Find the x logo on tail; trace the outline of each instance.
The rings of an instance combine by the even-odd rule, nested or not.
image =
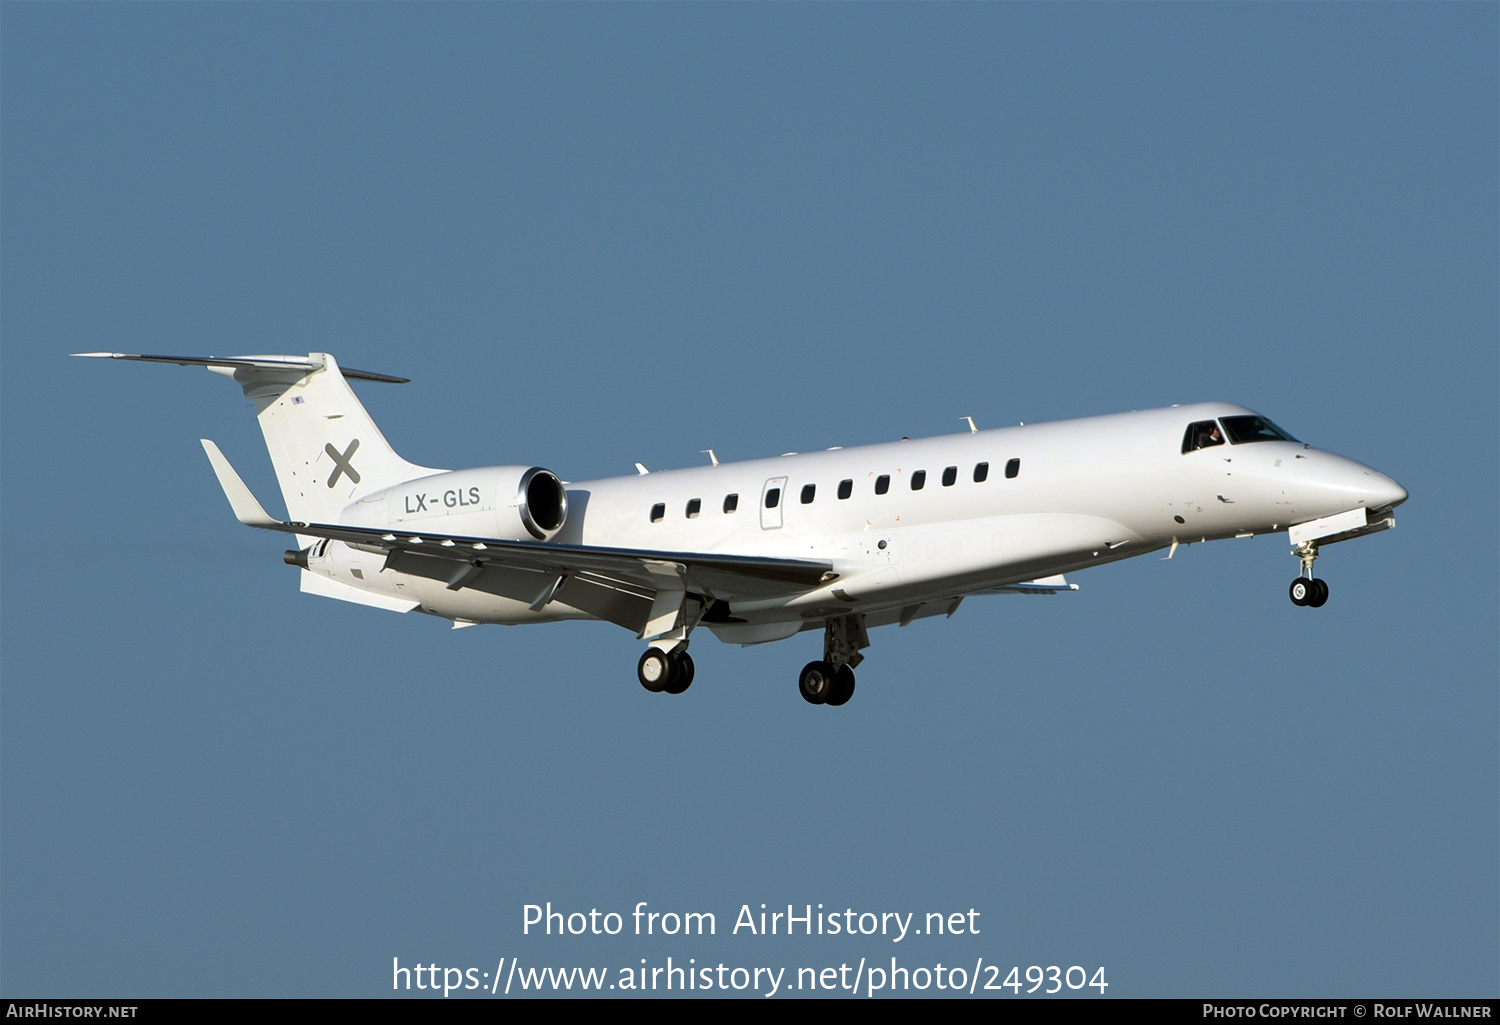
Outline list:
[[[325,444],[325,452],[332,458],[336,465],[327,482],[329,489],[333,488],[341,475],[347,475],[351,483],[356,484],[360,482],[360,475],[353,467],[351,463],[352,456],[359,446],[358,438],[351,441],[346,451],[341,454],[331,443]]]

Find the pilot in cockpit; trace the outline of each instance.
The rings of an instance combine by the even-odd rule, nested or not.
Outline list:
[[[1224,444],[1224,438],[1217,422],[1213,420],[1194,422],[1189,427],[1184,441],[1183,452],[1185,453],[1203,448]]]

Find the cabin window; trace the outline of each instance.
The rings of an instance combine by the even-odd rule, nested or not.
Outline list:
[[[942,480],[943,487],[951,487],[956,483],[957,475],[957,466],[949,466],[943,471]]]
[[[1208,420],[1191,423],[1185,433],[1182,448],[1184,454],[1192,451],[1224,444],[1224,437],[1217,422],[1213,420]]]
[[[1005,469],[1005,478],[1012,479],[1018,476],[1020,468],[1021,462],[1019,458],[1012,458],[1007,463]]]
[[[765,494],[765,508],[769,509],[773,509],[778,506],[781,495],[781,489],[779,487],[768,489]]]
[[[925,485],[926,475],[926,470],[919,470],[912,473],[910,488],[914,491],[922,490]]]
[[[853,480],[851,479],[841,480],[838,486],[837,497],[841,500],[845,500],[850,498],[852,494]]]
[[[657,503],[651,507],[650,517],[650,521],[654,523],[661,522],[664,518],[666,508],[664,503]]]
[[[983,482],[987,479],[989,468],[988,462],[980,462],[975,465],[973,475],[973,479],[975,483]]]
[[[686,518],[697,518],[701,510],[701,499],[695,498],[688,501],[686,508]]]
[[[876,479],[875,486],[875,494],[879,495],[883,495],[888,492],[890,483],[890,475],[881,475]]]
[[[816,486],[815,484],[808,484],[803,486],[800,497],[801,504],[810,504],[814,501]]]
[[[723,512],[726,514],[736,512],[738,503],[738,497],[737,493],[731,493],[725,496],[723,504]]]

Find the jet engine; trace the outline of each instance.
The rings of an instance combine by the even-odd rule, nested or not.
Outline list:
[[[566,521],[568,503],[565,485],[554,473],[539,467],[501,466],[446,472],[407,481],[368,495],[344,509],[345,521],[353,525],[392,528],[419,533],[424,530],[436,533],[518,540],[549,540],[559,532]]]

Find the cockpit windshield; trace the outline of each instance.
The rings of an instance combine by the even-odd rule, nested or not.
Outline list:
[[[1231,443],[1236,444],[1266,441],[1289,441],[1293,442],[1297,440],[1268,420],[1254,415],[1224,416],[1221,421]]]

